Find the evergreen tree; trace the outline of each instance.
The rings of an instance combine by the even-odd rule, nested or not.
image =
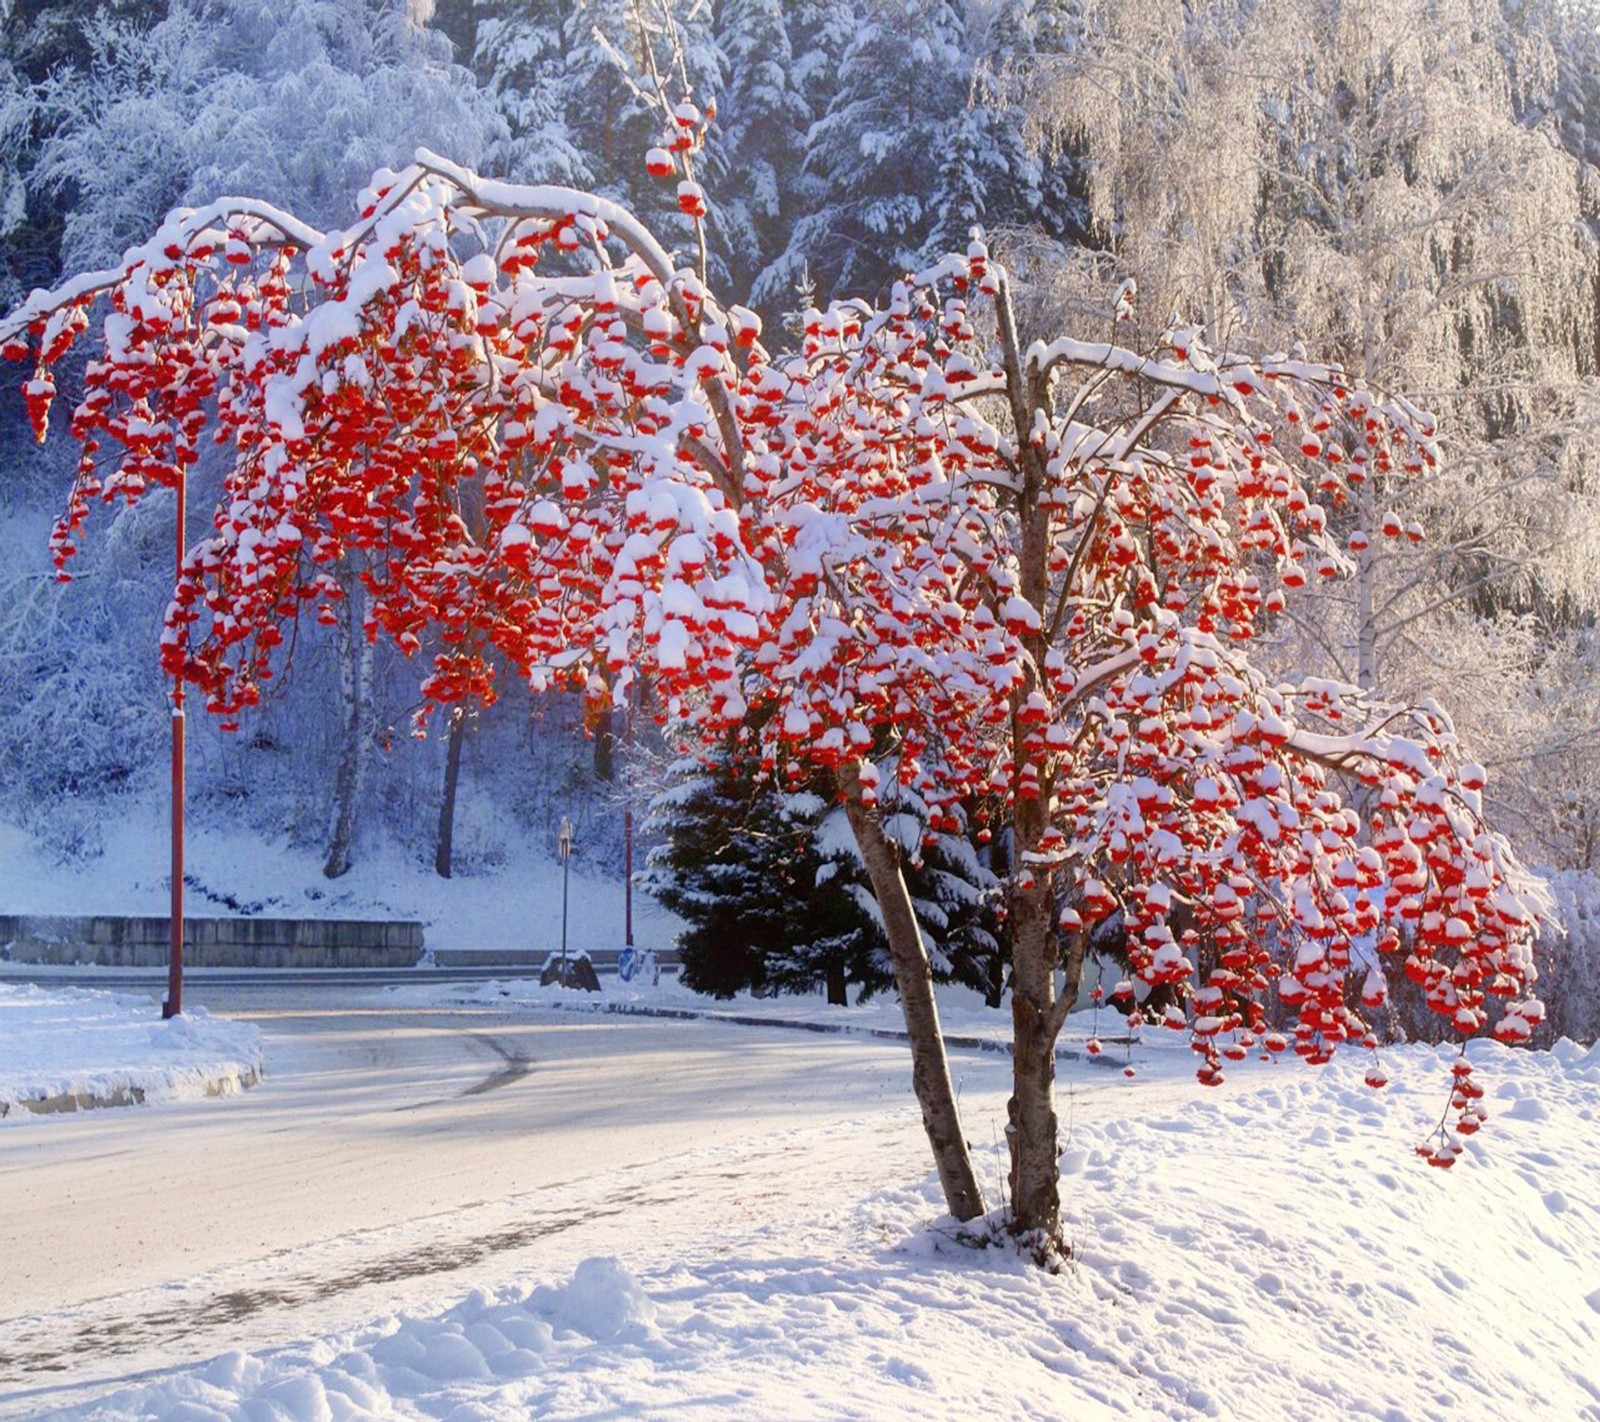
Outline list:
[[[804,138],[810,115],[804,95],[798,87],[783,0],[746,0],[721,8],[722,23],[715,37],[727,60],[730,88],[720,107],[721,135],[715,144],[723,172],[719,200],[732,278],[739,290],[749,292],[772,261],[782,253],[799,194]]]
[[[793,168],[789,173],[786,188],[788,199],[772,252],[750,284],[750,303],[765,312],[792,312],[815,304],[820,295],[808,264],[806,250],[793,240],[798,214],[817,211],[831,199],[832,177],[825,165],[811,161],[810,134],[816,120],[828,112],[838,94],[841,62],[855,35],[859,19],[851,0],[790,0],[782,6],[792,62],[786,79],[804,107]]]
[[[478,26],[475,71],[506,125],[507,133],[494,149],[494,167],[516,181],[548,181],[584,186],[593,180],[588,164],[575,142],[564,109],[566,60],[563,42],[564,6],[559,0],[501,0]]]
[[[859,985],[867,996],[892,981],[880,918],[844,812],[810,790],[781,792],[759,779],[738,752],[727,752],[707,766],[688,759],[673,767],[670,785],[652,803],[648,826],[665,836],[645,879],[647,890],[691,925],[678,939],[686,983],[696,990],[726,997],[746,988],[806,992],[825,985],[831,1002],[843,1004],[850,985]],[[1004,959],[996,913],[998,885],[963,834],[928,831],[926,807],[903,789],[885,825],[906,860],[908,886],[937,980],[964,982],[998,1006],[1004,983]]]
[[[472,0],[434,0],[432,26],[451,42],[453,62],[470,68],[475,67],[480,13],[489,7]]]
[[[671,768],[672,785],[653,800],[647,825],[665,836],[664,846],[653,853],[644,885],[651,894],[690,925],[678,939],[685,983],[695,990],[726,998],[745,989],[803,991],[825,983],[830,1002],[844,1003],[852,981],[876,990],[889,980],[877,933],[844,883],[835,881],[840,859],[819,852],[813,836],[822,803],[814,796],[781,796],[758,782],[736,758],[729,754],[707,766],[685,760]]]
[[[4,53],[0,51],[0,307],[8,307],[21,300],[31,287],[47,283],[54,274],[54,262],[47,256],[41,262],[41,249],[50,250],[49,230],[41,220],[29,221],[27,185],[27,163],[32,117],[32,99],[23,79]]]
[[[1064,145],[1032,142],[1026,92],[1010,94],[1012,76],[1036,72],[1059,40],[1060,18],[1051,14],[1051,0],[1002,0],[990,10],[970,12],[965,38],[970,62],[970,83],[965,103],[950,116],[942,142],[933,202],[934,224],[923,254],[929,260],[966,247],[971,227],[980,225],[990,233],[1020,232],[1057,241],[1080,241],[1086,234],[1086,181],[1080,156]]]
[[[982,992],[987,1006],[999,1008],[1006,983],[1007,951],[1002,917],[1000,882],[985,854],[980,854],[966,834],[945,829],[931,836],[924,832],[919,864],[907,874],[915,911],[929,941],[930,955],[937,976]]]
[[[870,0],[839,66],[838,88],[825,115],[809,130],[807,167],[826,187],[792,231],[783,267],[792,276],[808,265],[824,291],[872,292],[913,264],[936,226],[935,185],[952,121],[965,103],[971,73],[959,14],[951,0]]]
[[[1600,167],[1600,14],[1589,0],[1502,0],[1506,34],[1530,37],[1539,42],[1533,52],[1505,45],[1503,57],[1512,74],[1520,121],[1532,129],[1551,117],[1561,145],[1593,167]]]

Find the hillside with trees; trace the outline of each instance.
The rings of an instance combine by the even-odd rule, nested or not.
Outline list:
[[[1595,109],[1600,16],[1572,1],[1173,7],[1136,0],[905,0],[679,3],[676,55],[632,0],[178,0],[165,4],[12,1],[0,26],[0,310],[74,272],[113,265],[173,207],[249,193],[326,230],[354,220],[351,199],[380,167],[400,169],[425,147],[490,178],[577,185],[628,207],[691,262],[702,233],[706,282],[760,316],[772,351],[799,353],[834,299],[888,303],[898,279],[969,247],[974,227],[1009,273],[1019,347],[1061,331],[1113,333],[1120,348],[1154,354],[1174,332],[1186,360],[1242,350],[1334,361],[1372,387],[1404,392],[1439,416],[1438,477],[1391,482],[1356,477],[1319,526],[1296,532],[1251,653],[1266,680],[1339,684],[1379,703],[1448,707],[1461,745],[1487,771],[1483,806],[1526,862],[1552,871],[1571,927],[1572,1003],[1551,1002],[1565,1030],[1594,1032],[1592,878],[1600,872],[1595,619],[1600,606],[1600,266],[1600,118]],[[230,729],[194,720],[196,814],[248,820],[314,850],[332,877],[377,845],[402,843],[424,872],[451,868],[450,811],[460,795],[548,835],[564,801],[581,804],[602,844],[620,833],[612,775],[657,779],[667,756],[641,706],[636,738],[581,688],[554,691],[501,677],[498,702],[436,719],[417,741],[418,671],[392,640],[362,635],[371,618],[354,547],[329,575],[349,595],[307,599],[279,673]],[[141,803],[162,776],[165,724],[158,641],[172,583],[170,495],[161,489],[97,512],[65,584],[56,583],[48,531],[73,482],[76,455],[62,440],[36,446],[14,381],[0,395],[0,811],[61,858],[92,858],[107,807]],[[649,95],[653,64],[708,117],[693,157],[707,212],[697,228],[643,159],[665,136]],[[964,836],[988,908],[1014,907],[975,844],[982,816],[952,792],[937,832]],[[193,465],[194,508],[209,509],[229,472],[218,451],[203,449]],[[1309,404],[1293,414],[1322,455],[1339,421]],[[845,925],[860,982],[885,973],[878,949]],[[56,369],[64,413],[87,384],[76,354]],[[793,808],[775,800],[748,808],[756,839]],[[781,981],[829,926],[762,970]],[[1346,436],[1340,480],[1366,455]],[[861,864],[825,873],[842,893]]]

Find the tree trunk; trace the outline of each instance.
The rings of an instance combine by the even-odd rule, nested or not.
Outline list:
[[[961,1126],[950,1077],[932,987],[931,968],[900,867],[899,852],[885,834],[879,810],[862,802],[860,781],[853,767],[837,772],[847,815],[862,856],[882,917],[912,1053],[913,1083],[949,1213],[962,1222],[984,1214],[984,1203]]]
[[[841,960],[828,963],[826,974],[827,1001],[829,1005],[848,1006],[846,968]]]
[[[457,706],[452,715],[447,745],[445,774],[436,845],[435,868],[440,877],[448,879],[452,876],[454,818],[463,745],[465,736],[466,717],[462,708]]]
[[[613,709],[608,703],[599,713],[594,729],[593,774],[596,781],[609,782],[615,778],[615,751],[616,741]]]
[[[1013,897],[1010,919],[1012,930],[1013,1094],[1009,1107],[1013,1159],[1012,1232],[1038,1237],[1042,1254],[1060,1249],[1059,1146],[1058,1123],[1054,1108],[1055,1044],[1060,1028],[1060,1012],[1055,990],[1056,934],[1050,875],[1041,872],[1031,886],[1019,887]],[[1036,844],[1042,831],[1044,812],[1038,800],[1018,800],[1017,823],[1019,847]]]
[[[323,873],[330,880],[346,874],[353,864],[352,854],[365,769],[373,671],[373,649],[361,630],[359,582],[345,570],[340,575],[347,594],[339,601],[335,634],[339,660],[343,725],[339,758],[334,772],[332,820]]]
[[[1064,1016],[1054,990],[1058,939],[1053,888],[1054,869],[1027,867],[1047,828],[1054,771],[1048,763],[1033,762],[1031,767],[1041,789],[1030,797],[1016,791],[1013,814],[1013,866],[1017,873],[1011,911],[1013,1043],[1013,1093],[1009,1105],[1008,1141],[1012,1152],[1012,1232],[1030,1238],[1036,1259],[1051,1265],[1068,1252],[1060,1235],[1058,1122],[1054,1109],[1055,1045]],[[1023,638],[1033,669],[1044,664],[1050,624],[1050,514],[1042,499],[1047,480],[1039,449],[1031,441],[1019,441],[1018,544],[1020,591],[1040,617],[1040,628]],[[1025,378],[1010,289],[1002,287],[996,307],[1012,415],[1018,433],[1032,429],[1036,412],[1049,412],[1048,390]],[[1013,711],[1012,760],[1020,781],[1034,754]],[[1037,672],[1031,670],[1018,698],[1035,688]]]

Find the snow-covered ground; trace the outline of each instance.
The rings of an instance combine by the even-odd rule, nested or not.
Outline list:
[[[1124,1107],[1081,1112],[1071,1076],[1062,1091],[1068,1221],[1076,1259],[1060,1277],[1045,1276],[1002,1249],[976,1250],[956,1242],[931,1181],[809,1190],[775,1210],[756,1194],[701,1237],[655,1245],[616,1220],[626,1263],[602,1253],[462,1296],[460,1276],[440,1276],[433,1305],[286,1347],[227,1353],[193,1369],[134,1377],[113,1392],[52,1411],[42,1391],[23,1415],[80,1419],[316,1419],[424,1417],[470,1422],[530,1418],[1247,1418],[1545,1418],[1600,1422],[1600,1053],[1563,1042],[1550,1054],[1472,1047],[1492,1119],[1451,1172],[1430,1169],[1410,1152],[1442,1108],[1450,1054],[1420,1047],[1386,1053],[1392,1083],[1380,1093],[1364,1087],[1357,1053],[1321,1069],[1246,1063],[1221,1090],[1180,1089],[1190,1064],[1176,1033],[1135,1047],[1136,1080],[1096,1070]],[[812,1181],[850,1176],[855,1136],[809,1130],[794,1137]],[[973,1075],[964,1104],[975,1136],[1001,1119],[1003,1062]],[[834,1036],[783,1035],[820,1064],[844,1045]],[[991,1130],[980,1167],[993,1193],[1004,1172]],[[732,1028],[683,1022],[685,1048]]]
[[[507,865],[499,870],[444,879],[394,846],[360,858],[349,873],[332,882],[323,876],[321,856],[278,839],[266,840],[250,829],[191,826],[186,851],[186,874],[197,886],[186,897],[192,915],[415,920],[423,922],[428,947],[447,949],[554,949],[560,944],[562,870],[551,849],[507,830]],[[0,912],[21,915],[164,915],[168,913],[168,838],[150,827],[165,824],[159,805],[149,813],[130,814],[104,827],[105,854],[82,863],[62,864],[48,856],[21,828],[0,822]],[[624,941],[624,890],[616,866],[588,861],[580,844],[571,869],[568,932],[573,947],[618,949]],[[660,949],[670,948],[681,923],[643,893],[633,895],[636,942]]]
[[[846,1007],[828,1006],[823,990],[758,999],[746,990],[724,1001],[692,991],[671,970],[663,972],[658,983],[624,982],[610,973],[602,978],[599,994],[542,985],[535,978],[509,977],[473,982],[432,983],[426,971],[418,971],[415,982],[384,989],[384,999],[410,1007],[460,1007],[681,1016],[746,1023],[755,1022],[879,1036],[904,1037],[904,1019],[897,997],[888,992]],[[1010,1013],[983,1007],[981,995],[957,985],[943,985],[936,990],[944,1035],[1008,1052],[1010,1036]],[[1125,1021],[1108,1007],[1100,1015],[1097,1025],[1121,1063]],[[1094,1028],[1092,1013],[1077,1014],[1063,1034],[1063,1051],[1079,1051]]]
[[[255,1080],[262,1066],[261,1033],[252,1025],[214,1018],[200,1008],[165,1022],[154,1016],[148,997],[0,982],[0,1116],[12,1123],[30,1118],[28,1103],[105,1103],[152,1102],[230,1093]]]

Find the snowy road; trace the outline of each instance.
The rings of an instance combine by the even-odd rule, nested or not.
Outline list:
[[[397,1009],[370,992],[329,987],[313,1009],[298,989],[235,990],[212,1005],[257,1022],[266,1036],[268,1077],[242,1098],[40,1121],[0,1140],[0,1416],[24,1416],[83,1387],[245,1346],[257,1348],[536,1272],[559,1271],[602,1251],[637,1262],[807,1208],[809,1202],[924,1177],[928,1168],[903,1047],[895,1043],[642,1019]],[[1003,1082],[1003,1061],[991,1057],[957,1063],[971,1101],[970,1130],[989,1133]]]

